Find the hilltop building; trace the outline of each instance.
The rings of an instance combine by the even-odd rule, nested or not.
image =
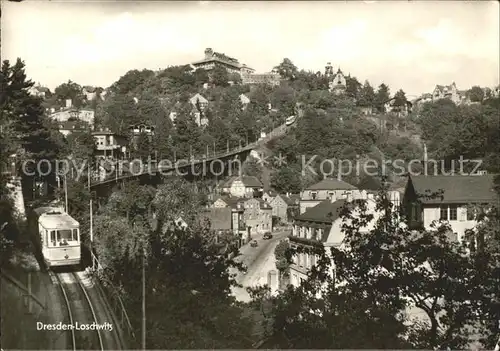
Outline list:
[[[211,71],[216,67],[223,67],[230,73],[236,73],[240,75],[242,79],[242,84],[247,84],[251,85],[258,84],[269,84],[275,86],[280,84],[280,76],[276,70],[274,70],[268,73],[262,73],[256,74],[254,69],[246,65],[241,63],[236,59],[228,56],[222,53],[216,52],[211,48],[207,48],[204,52],[205,56],[203,59],[191,64],[194,69],[203,69],[207,71]]]
[[[338,69],[337,73],[333,74],[333,67],[329,61],[325,67],[325,75],[328,79],[329,83],[329,91],[333,92],[336,96],[345,93],[347,86],[346,78],[340,68]]]
[[[207,48],[204,53],[205,55],[203,59],[199,61],[192,63],[192,66],[196,69],[200,68],[209,71],[213,69],[218,66],[226,68],[230,73],[236,73],[240,74],[245,73],[253,73],[255,70],[241,63],[236,59],[228,56],[223,53],[216,52],[211,48]]]

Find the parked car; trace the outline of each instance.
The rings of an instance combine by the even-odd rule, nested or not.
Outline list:
[[[267,240],[272,238],[273,237],[271,233],[272,232],[266,232],[263,237],[263,239]]]
[[[251,247],[257,247],[258,246],[258,242],[256,240],[252,240],[251,243]]]

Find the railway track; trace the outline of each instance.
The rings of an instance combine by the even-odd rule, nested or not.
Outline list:
[[[71,350],[104,350],[103,339],[99,326],[100,324],[96,316],[95,310],[91,300],[80,278],[77,273],[52,273],[60,286],[68,314],[70,327],[68,331],[69,333]]]

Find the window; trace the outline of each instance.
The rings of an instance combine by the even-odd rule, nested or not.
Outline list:
[[[69,230],[58,230],[57,233],[57,238],[59,242],[60,245],[66,241],[72,241],[73,239],[73,233],[71,229],[67,229]]]
[[[50,231],[50,241],[54,247],[56,244],[56,232],[54,231]]]
[[[453,220],[457,220],[457,206],[455,205],[451,206],[450,207],[450,213],[449,217],[451,217],[448,219]]]
[[[316,199],[317,195],[317,193],[315,192],[311,192],[311,197],[314,201]]]
[[[442,206],[441,208],[440,206],[440,220],[448,220],[448,208],[446,206]]]
[[[78,229],[73,229],[73,240],[78,241]]]
[[[332,199],[332,198],[334,194],[333,192],[329,192],[327,198],[328,199]]]

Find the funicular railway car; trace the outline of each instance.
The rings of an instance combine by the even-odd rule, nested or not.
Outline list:
[[[79,265],[81,261],[81,248],[79,224],[76,220],[66,213],[61,208],[53,207],[41,207],[34,210],[34,212],[37,217],[38,230],[43,258],[49,267],[56,266],[66,266]]]

